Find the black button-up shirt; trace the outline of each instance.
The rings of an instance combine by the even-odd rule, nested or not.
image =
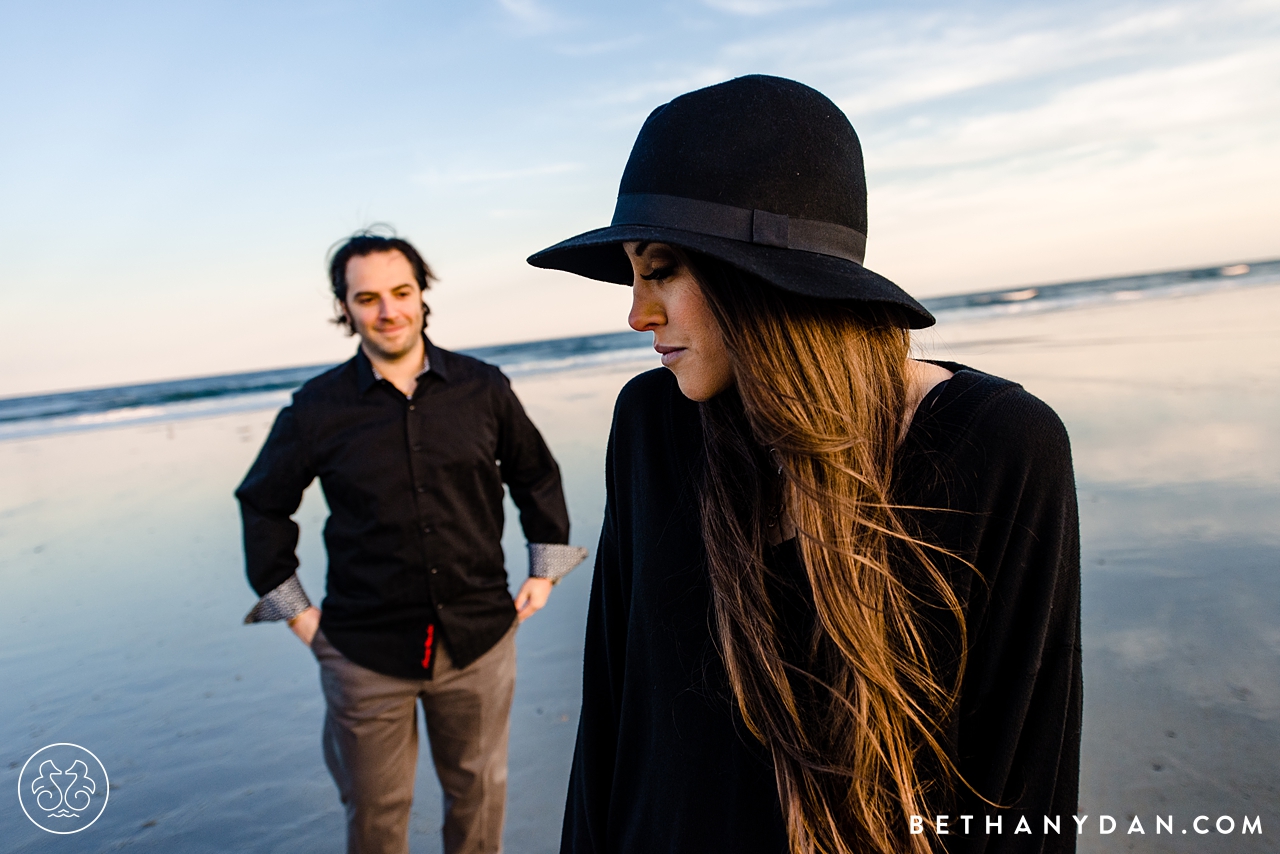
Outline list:
[[[463,668],[496,644],[515,620],[500,541],[503,529],[503,483],[510,489],[526,538],[532,543],[567,544],[569,524],[557,463],[498,368],[439,348],[426,341],[428,366],[410,399],[377,375],[362,349],[351,360],[307,382],[280,413],[258,457],[236,493],[242,509],[247,572],[252,588],[264,596],[295,574],[298,527],[291,519],[307,486],[318,476],[331,513],[323,530],[330,563],[320,625],[328,639],[352,661],[379,672],[409,678],[429,678],[431,656],[423,657],[429,629],[442,637],[455,664]]]

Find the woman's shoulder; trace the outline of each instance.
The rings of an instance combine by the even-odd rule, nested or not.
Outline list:
[[[618,406],[646,406],[667,398],[674,392],[678,394],[678,386],[672,372],[665,368],[656,368],[644,372],[630,379],[623,387],[618,396]]]
[[[999,456],[1017,458],[1041,464],[1055,460],[1070,463],[1070,444],[1066,429],[1060,417],[1050,406],[1015,382],[955,363],[941,363],[955,374],[930,412],[928,430],[935,442],[953,443],[957,452],[979,452],[985,457]]]
[[[621,423],[663,423],[674,417],[697,417],[696,404],[684,397],[672,372],[665,368],[657,368],[637,375],[627,382],[619,393],[615,406],[615,428]]]
[[[697,405],[682,394],[673,374],[665,368],[658,368],[633,377],[620,391],[615,406],[611,436],[616,451],[630,454],[660,451],[665,455],[672,453],[684,455],[693,445],[700,445],[700,421]]]

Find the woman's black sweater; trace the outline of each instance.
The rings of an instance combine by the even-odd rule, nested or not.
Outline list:
[[[702,443],[698,406],[681,395],[672,374],[662,368],[632,379],[618,398],[607,454],[607,501],[589,608],[585,654],[583,703],[564,824],[561,852],[765,852],[780,854],[788,848],[769,752],[747,732],[734,706],[713,636],[713,617],[696,493],[701,473]],[[954,760],[967,781],[1000,810],[963,791],[947,807],[945,846],[951,852],[1074,851],[1082,692],[1079,631],[1079,560],[1076,498],[1067,435],[1053,410],[1012,382],[944,362],[955,374],[940,395],[916,415],[895,461],[893,498],[901,506],[942,509],[904,513],[918,534],[972,563],[939,559],[966,611],[969,652],[958,711],[946,725]],[[1060,833],[1045,830],[1045,816],[1060,823]],[[926,833],[935,827],[936,816],[923,816]],[[958,646],[944,636],[942,651]]]

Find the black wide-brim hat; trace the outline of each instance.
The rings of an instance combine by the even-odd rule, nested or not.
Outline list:
[[[895,307],[905,326],[922,329],[935,323],[931,314],[896,284],[863,266],[867,228],[866,185],[860,141],[847,118],[831,100],[808,86],[783,78],[754,74],[685,94],[653,110],[640,131],[623,174],[612,224],[565,240],[528,258],[535,267],[562,270],[605,282],[631,285],[633,272],[621,244],[630,241],[662,242],[710,255],[785,290],[820,299],[874,303]]]

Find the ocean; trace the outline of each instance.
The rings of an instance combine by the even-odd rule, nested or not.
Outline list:
[[[333,365],[324,364],[17,397],[0,398],[0,439],[129,422],[134,423],[183,417],[198,417],[262,406],[262,395],[276,394],[282,402],[292,390]],[[1068,282],[931,298],[922,302],[941,322],[1021,315],[1083,306],[1208,292],[1280,281],[1280,259],[1141,275]],[[650,334],[628,331],[472,348],[460,351],[500,366],[511,377],[626,362],[652,347]]]

